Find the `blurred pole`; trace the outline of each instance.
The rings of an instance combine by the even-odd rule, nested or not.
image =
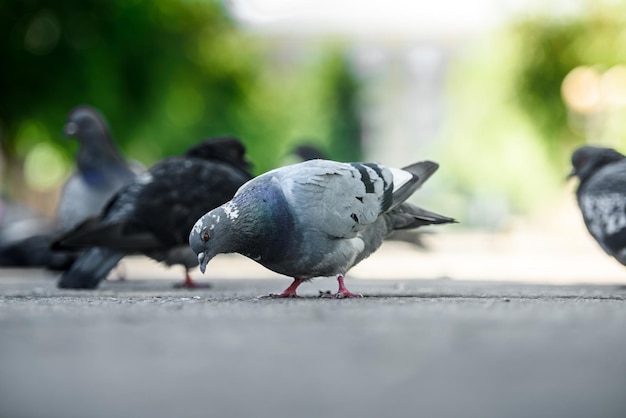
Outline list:
[[[403,165],[427,157],[426,150],[431,147],[439,131],[443,114],[443,100],[447,60],[447,53],[444,48],[433,42],[416,43],[406,42],[382,44],[362,43],[355,48],[356,69],[363,82],[363,119],[365,124],[363,132],[364,151],[366,159],[373,159],[391,165]]]

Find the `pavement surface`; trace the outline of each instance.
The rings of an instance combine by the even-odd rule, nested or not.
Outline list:
[[[177,276],[170,271],[169,279],[146,277],[106,282],[96,291],[56,290],[54,278],[40,270],[0,270],[0,418],[222,417],[569,417],[626,417],[626,289],[620,284],[547,285],[463,280],[385,280],[352,278],[347,283],[350,290],[366,295],[362,299],[332,300],[317,298],[319,291],[337,289],[333,279],[319,279],[301,286],[303,298],[284,300],[261,299],[256,296],[280,291],[291,282],[286,278],[211,278],[212,290],[173,290],[171,286]]]

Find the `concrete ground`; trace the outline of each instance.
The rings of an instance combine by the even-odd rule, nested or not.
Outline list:
[[[170,289],[179,270],[160,270],[140,259],[125,262],[128,281],[109,280],[96,291],[56,290],[54,278],[39,270],[0,270],[0,418],[225,417],[510,417],[626,417],[626,288],[614,276],[579,278],[572,284],[529,277],[530,284],[497,281],[497,264],[482,266],[490,281],[440,274],[427,279],[415,271],[413,280],[375,272],[397,270],[406,275],[411,263],[399,270],[395,252],[382,254],[363,265],[347,283],[350,289],[367,297],[353,300],[317,299],[320,290],[335,290],[335,280],[321,279],[302,285],[303,298],[295,300],[267,300],[256,296],[281,291],[291,280],[263,271],[240,259],[218,259],[208,276],[200,278],[213,284],[213,289],[186,291]]]

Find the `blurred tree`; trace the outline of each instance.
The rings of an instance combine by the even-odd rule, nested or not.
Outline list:
[[[572,148],[582,141],[581,135],[568,128],[568,112],[561,95],[561,86],[568,73],[579,66],[593,66],[605,71],[612,66],[626,63],[626,49],[622,48],[626,40],[626,6],[618,3],[611,4],[602,1],[588,5],[589,9],[574,18],[555,20],[554,18],[542,17],[530,19],[517,23],[514,28],[522,54],[514,82],[520,106],[529,117],[545,142],[549,153],[554,162],[560,166],[568,163],[568,159],[564,159],[563,154],[568,155]]]
[[[149,165],[159,158],[175,153],[208,136],[226,134],[239,135],[246,143],[258,173],[276,166],[289,144],[304,136],[334,143],[350,140],[350,147],[337,148],[337,159],[360,154],[358,124],[355,105],[357,86],[345,61],[343,48],[330,48],[324,42],[310,46],[311,59],[299,52],[300,46],[278,40],[260,40],[240,31],[228,17],[220,2],[171,0],[155,1],[97,0],[81,1],[7,0],[0,3],[0,55],[5,65],[0,66],[0,134],[2,152],[13,167],[20,166],[38,144],[47,143],[46,154],[54,156],[44,160],[50,165],[68,165],[74,146],[73,141],[60,141],[60,132],[68,111],[77,104],[86,103],[99,108],[108,119],[115,138],[127,155]],[[41,165],[32,163],[33,170],[42,170]]]
[[[536,210],[544,212],[547,206],[565,192],[564,178],[569,169],[571,151],[584,140],[626,146],[626,48],[626,5],[608,1],[585,2],[582,13],[565,17],[534,16],[499,29],[469,43],[454,56],[449,75],[450,103],[447,110],[450,114],[440,136],[446,142],[440,150],[440,161],[445,168],[436,178],[453,192],[445,203],[458,208],[457,215],[465,225],[498,229],[506,226],[512,214],[524,214]],[[592,99],[600,102],[578,114],[576,109],[568,108],[562,97],[563,82],[572,70],[581,66],[584,74],[595,78],[591,91],[585,91],[588,86],[578,85],[584,103]],[[577,121],[585,129],[577,129]],[[602,103],[606,98],[613,104]]]

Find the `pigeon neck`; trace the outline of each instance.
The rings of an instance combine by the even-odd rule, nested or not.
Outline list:
[[[618,161],[600,161],[592,166],[586,167],[578,173],[579,181],[579,188],[585,184],[597,173],[601,170]]]
[[[77,164],[78,168],[86,182],[95,187],[107,185],[112,180],[111,175],[128,174],[132,173],[108,137],[105,136],[96,140],[90,137],[80,139],[80,147],[77,160]]]
[[[237,196],[232,203],[239,211],[241,218],[237,223],[241,239],[238,252],[262,264],[271,264],[273,260],[283,258],[288,250],[294,234],[293,217],[281,191],[269,185],[264,185],[259,189]]]

